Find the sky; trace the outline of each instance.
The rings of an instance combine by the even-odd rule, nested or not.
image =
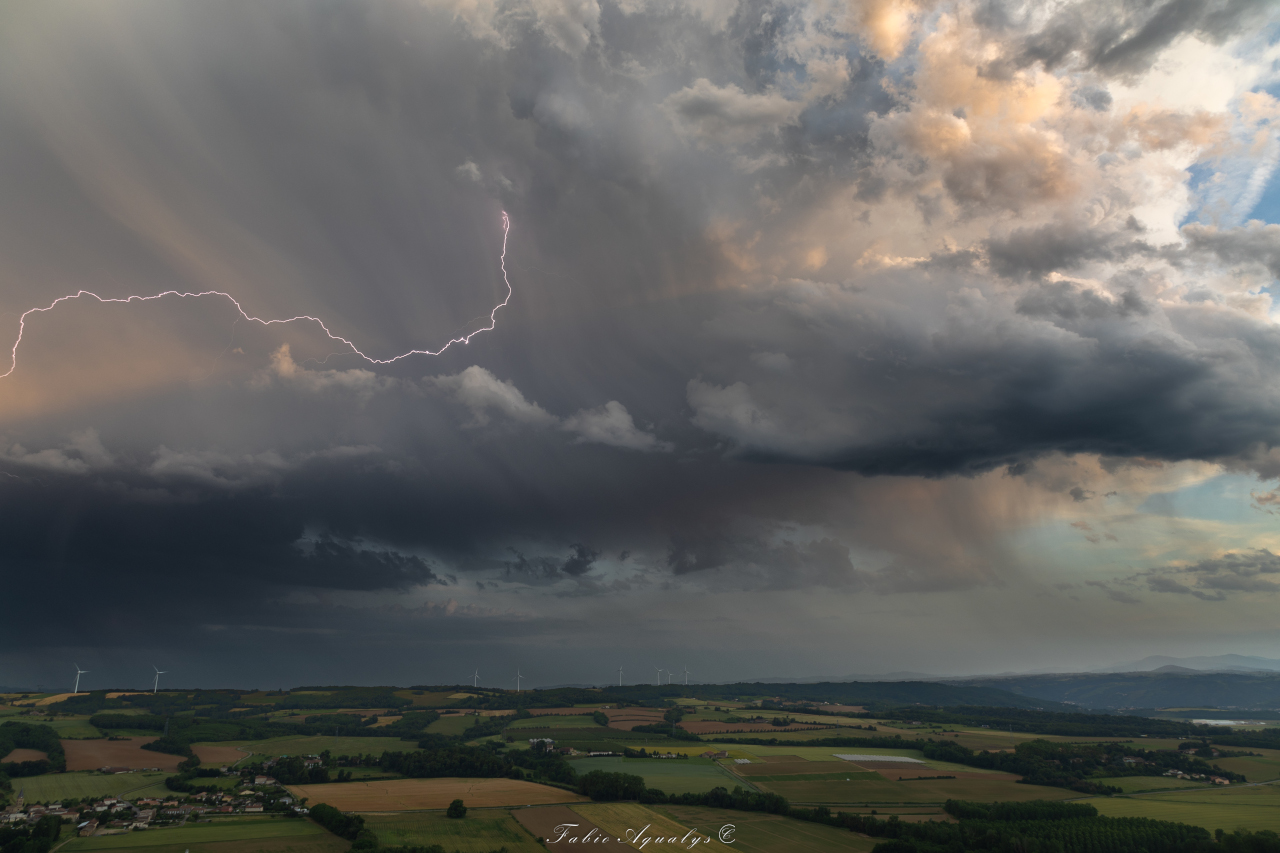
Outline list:
[[[910,671],[939,674],[1094,668],[1151,654],[1280,654],[1280,325],[1280,10],[1261,0],[702,0],[455,0],[246,3],[52,2],[0,5],[0,373],[0,684],[69,688],[78,663],[87,688],[149,685],[154,665],[182,686],[471,683],[505,687],[578,683],[729,680]]]

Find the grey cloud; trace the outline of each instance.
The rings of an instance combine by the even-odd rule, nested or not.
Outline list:
[[[1204,560],[1184,568],[1173,568],[1151,573],[1147,576],[1147,584],[1152,591],[1191,595],[1207,601],[1223,601],[1231,593],[1272,593],[1280,591],[1280,584],[1264,576],[1280,574],[1280,557],[1265,549],[1244,552],[1228,552],[1217,558]],[[1189,585],[1174,578],[1173,574],[1179,574],[1194,582]]]
[[[986,246],[992,269],[1003,276],[1042,275],[1049,272],[1068,270],[1079,266],[1088,261],[1123,258],[1148,248],[1144,244],[1133,241],[1133,234],[1086,227],[1072,222],[1055,222],[1036,228],[1020,228],[1004,237],[988,241]]]
[[[1256,265],[1266,268],[1272,277],[1280,278],[1280,225],[1251,222],[1239,228],[1223,229],[1210,225],[1192,224],[1183,227],[1183,232],[1192,250],[1214,254],[1225,262],[1234,265]]]
[[[609,596],[663,587],[870,596],[997,585],[1017,565],[979,505],[944,490],[994,466],[1026,471],[1041,454],[1105,453],[1109,466],[1237,457],[1280,441],[1273,376],[1280,344],[1273,327],[1224,301],[1184,301],[1156,263],[1259,263],[1277,268],[1267,228],[1185,232],[1193,252],[1152,254],[1120,219],[1084,228],[1041,213],[1044,177],[1014,155],[956,162],[944,190],[911,186],[919,158],[871,145],[871,126],[908,100],[909,80],[794,4],[752,2],[700,7],[539,0],[527,3],[230,6],[132,2],[6,16],[0,63],[0,172],[7,176],[0,306],[9,318],[84,281],[111,293],[204,287],[232,291],[262,316],[316,315],[381,359],[478,329],[504,295],[499,210],[512,215],[505,265],[515,290],[494,331],[440,355],[373,367],[304,328],[249,328],[218,307],[155,305],[151,314],[52,314],[29,326],[19,370],[3,384],[0,554],[14,600],[43,600],[48,588],[96,593],[68,598],[62,627],[33,607],[0,627],[6,649],[59,648],[71,641],[135,648],[161,635],[188,649],[253,650],[241,638],[269,634],[301,660],[320,656],[290,639],[331,631],[334,651],[388,648],[387,660],[439,643],[560,643],[626,625],[629,637],[656,637],[635,614],[567,618],[547,603],[559,595]],[[1128,6],[1110,43],[1091,25],[1077,48],[1118,70],[1151,55],[1172,26],[1222,32],[1212,9],[1132,42],[1152,16]],[[916,197],[931,220],[919,261],[877,271],[837,255],[892,220],[914,223]],[[1205,597],[1270,576],[1223,570],[1181,585]],[[802,274],[787,265],[811,238],[832,250],[832,261]],[[993,233],[981,217],[1000,204],[1025,211],[1022,230]],[[970,244],[936,250],[954,224]],[[890,180],[884,157],[908,175]],[[192,369],[170,369],[189,349]],[[1094,282],[1049,281],[1058,272]]]
[[[1107,597],[1119,603],[1134,605],[1142,602],[1139,598],[1123,590],[1115,588],[1112,584],[1105,582],[1093,580],[1086,580],[1084,585],[1094,587],[1102,590]]]
[[[789,100],[777,93],[748,93],[734,85],[716,86],[705,78],[669,96],[664,103],[664,108],[678,128],[707,143],[735,143],[749,141],[762,133],[775,130],[796,120],[803,105]]]
[[[1263,15],[1267,8],[1266,0],[1185,0],[1104,2],[1096,1],[1062,7],[1040,31],[1026,38],[1021,53],[1022,63],[1041,62],[1051,68],[1073,62],[1106,75],[1131,75],[1146,70],[1166,48],[1183,35],[1196,35],[1211,41],[1221,41],[1240,31]]]
[[[626,407],[616,401],[610,401],[603,406],[590,410],[582,410],[564,419],[562,428],[577,435],[580,442],[594,443],[632,450],[670,452],[674,447],[668,442],[659,441],[653,434],[638,429]]]

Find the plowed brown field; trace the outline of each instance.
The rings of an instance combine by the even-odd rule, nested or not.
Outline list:
[[[17,748],[1,759],[0,762],[20,762],[44,760],[48,758],[47,753],[37,750],[22,748]]]
[[[583,802],[586,798],[564,790],[524,781],[503,779],[432,778],[290,786],[295,797],[307,797],[312,804],[326,803],[342,811],[403,811],[446,808],[452,800],[461,798],[468,807],[498,807]]]
[[[153,737],[138,737],[123,740],[111,741],[106,739],[94,740],[61,740],[66,755],[68,771],[91,770],[106,766],[123,767],[139,769],[156,767],[165,770],[175,770],[184,759],[179,756],[143,750],[140,746],[157,739]]]

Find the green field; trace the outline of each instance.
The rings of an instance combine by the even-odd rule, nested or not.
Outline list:
[[[724,787],[731,790],[735,785],[743,785],[740,780],[709,759],[630,759],[611,757],[573,759],[572,766],[579,775],[595,770],[626,773],[643,777],[647,787],[656,788],[667,793],[699,793],[709,791],[716,787]]]
[[[425,846],[439,843],[447,850],[462,853],[486,853],[504,847],[511,853],[541,853],[545,850],[505,809],[470,810],[462,820],[447,818],[439,812],[419,812],[396,814],[365,814],[365,826],[376,834],[381,846]]]
[[[117,774],[107,775],[91,771],[55,773],[17,779],[11,783],[15,793],[20,789],[24,791],[27,803],[45,803],[87,797],[118,796],[125,793],[156,788],[165,793],[169,793],[163,784],[163,779],[169,774],[162,772]]]
[[[246,818],[230,820],[221,820],[206,824],[168,828],[158,828],[121,835],[71,839],[61,850],[65,852],[107,850],[137,850],[178,845],[189,846],[227,842],[243,842],[235,849],[248,851],[256,848],[247,842],[271,839],[307,839],[299,849],[314,850],[345,850],[348,844],[331,835],[318,825],[303,819]],[[336,847],[328,842],[340,842]]]
[[[439,734],[450,736],[460,736],[473,724],[476,718],[470,715],[460,715],[447,715],[442,717],[429,725],[425,730],[430,733]]]
[[[507,730],[538,729],[576,729],[603,728],[596,725],[590,715],[545,715],[531,718],[518,720],[509,725]]]
[[[865,853],[873,848],[879,839],[864,838],[848,831],[813,823],[772,815],[705,808],[663,805],[652,807],[657,812],[685,826],[698,829],[714,838],[722,825],[732,823],[735,828],[735,840],[731,848],[726,845],[722,849],[731,849],[747,853],[789,853],[800,849],[809,853]]]
[[[407,752],[419,750],[416,741],[404,741],[398,738],[368,737],[341,737],[314,736],[310,737],[287,737],[256,741],[238,741],[218,742],[209,745],[251,748],[255,755],[277,756],[318,754],[328,749],[333,755],[380,754],[385,751]]]
[[[795,803],[941,803],[950,798],[982,802],[1063,799],[1079,796],[1074,792],[1066,789],[1019,784],[1011,780],[958,779],[897,782],[882,778],[866,781],[850,777],[851,781],[799,782],[794,781],[757,783],[760,788],[780,794]]]
[[[1245,775],[1249,782],[1262,782],[1280,779],[1280,760],[1268,757],[1251,757],[1246,757],[1223,759],[1210,759],[1210,763],[1217,765],[1225,770]]]
[[[1095,806],[1102,815],[1126,817],[1144,817],[1193,824],[1213,831],[1219,828],[1229,831],[1237,829],[1280,831],[1280,788],[1271,785],[1231,787],[1186,792],[1090,799],[1085,801]]]
[[[23,718],[20,722],[51,726],[61,738],[74,739],[83,739],[103,737],[103,733],[96,728],[88,724],[88,716],[59,719],[44,719],[40,717]],[[148,732],[149,736],[154,736],[156,732]]]
[[[1203,789],[1209,787],[1206,783],[1160,776],[1141,776],[1100,779],[1102,783],[1119,788],[1126,793],[1145,792],[1177,789],[1198,788]]]
[[[627,803],[576,804],[572,809],[594,823],[612,837],[623,837],[627,829],[649,828],[648,837],[681,838],[692,828],[713,840],[699,845],[694,849],[729,853],[734,850],[749,853],[791,853],[798,850],[807,853],[868,853],[878,841],[836,828],[768,814],[694,807],[668,806],[645,806]],[[724,845],[718,839],[721,828],[731,824],[734,829],[733,843]],[[669,844],[645,846],[649,851],[668,849]]]

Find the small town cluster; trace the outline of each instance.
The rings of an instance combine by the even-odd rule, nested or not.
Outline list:
[[[274,777],[267,775],[242,776],[232,768],[222,767],[223,777],[240,777],[240,783],[222,792],[199,791],[188,794],[174,792],[162,797],[147,796],[133,799],[109,796],[97,798],[68,799],[56,804],[27,804],[25,791],[20,789],[16,798],[0,815],[0,822],[7,824],[35,824],[45,817],[57,817],[64,823],[74,823],[76,833],[81,836],[113,835],[199,821],[203,815],[260,814],[268,812],[306,814],[305,800],[297,801]],[[138,772],[130,768],[102,767],[98,772],[115,775]],[[305,767],[321,766],[321,758],[315,755],[302,756]],[[261,765],[270,769],[279,759],[268,759]]]

